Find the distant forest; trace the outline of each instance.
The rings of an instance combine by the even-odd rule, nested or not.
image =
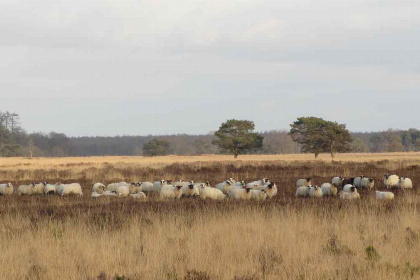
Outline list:
[[[170,154],[181,155],[220,154],[219,148],[211,143],[215,138],[212,132],[206,135],[185,135],[187,134],[148,136],[125,136],[103,137],[69,137],[62,133],[53,132],[47,133],[27,133],[21,126],[18,113],[0,113],[0,156],[51,157],[80,156],[104,156],[123,155],[130,156],[143,154],[143,145],[154,139],[165,140],[170,143]],[[353,139],[352,152],[369,152],[374,153],[385,152],[420,151],[420,131],[415,129],[407,130],[390,130],[379,132],[351,133]],[[293,141],[287,131],[279,130],[260,132],[264,139],[262,149],[252,151],[252,153],[269,154],[280,154],[301,153],[301,146]]]

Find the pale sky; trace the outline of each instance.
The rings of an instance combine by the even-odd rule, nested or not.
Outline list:
[[[27,131],[62,132],[72,136],[169,134],[176,133],[201,134],[216,130],[224,120],[233,118],[254,120],[258,131],[277,129],[289,129],[289,124],[301,116],[316,116],[346,124],[351,131],[371,131],[393,129],[420,128],[420,0],[414,0],[222,0],[0,0],[0,111],[13,111],[20,114],[23,126]]]

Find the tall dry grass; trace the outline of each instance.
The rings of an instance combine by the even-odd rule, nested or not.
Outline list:
[[[80,159],[76,162],[48,159],[38,159],[40,163],[32,165],[20,165],[18,158],[0,162],[0,181],[13,181],[16,185],[30,180],[77,181],[82,182],[85,197],[0,197],[0,279],[185,279],[189,280],[218,279],[240,280],[257,279],[420,279],[420,194],[415,190],[397,194],[395,201],[385,202],[375,201],[373,192],[363,192],[361,201],[340,201],[332,198],[316,200],[294,198],[294,181],[300,177],[312,176],[317,183],[328,181],[335,175],[372,175],[378,180],[388,171],[413,178],[414,183],[420,181],[419,165],[404,159],[372,161],[315,162],[266,160],[218,162],[214,161],[174,162],[158,166],[150,166],[108,158],[108,163],[93,163],[92,159]],[[137,181],[171,177],[218,182],[232,176],[246,181],[268,176],[279,185],[279,194],[275,199],[263,202],[205,201],[191,199],[164,202],[152,200],[145,202],[107,197],[96,199],[88,197],[93,182],[102,181],[106,183],[117,180]]]

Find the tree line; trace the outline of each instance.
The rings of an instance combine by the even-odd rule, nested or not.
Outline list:
[[[273,154],[312,153],[316,155],[320,153],[351,152],[370,152],[374,153],[383,152],[420,151],[420,131],[416,129],[402,130],[390,130],[379,132],[349,132],[344,125],[314,117],[306,118],[300,118],[292,124],[290,130],[279,130],[256,132],[253,121],[229,120],[222,124],[217,131],[203,135],[195,135],[179,134],[175,135],[94,137],[69,137],[65,134],[56,132],[44,133],[27,133],[21,126],[18,113],[0,112],[0,157],[20,156],[29,157],[100,156],[127,155],[163,155],[167,154],[182,155],[221,154],[232,154],[236,156],[243,154]]]

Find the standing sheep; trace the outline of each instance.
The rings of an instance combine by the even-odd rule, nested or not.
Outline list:
[[[343,176],[339,176],[341,177],[336,177],[332,178],[332,180],[331,184],[336,184],[334,185],[338,186],[342,187],[343,185],[343,183],[345,179]]]
[[[58,195],[63,196],[67,196],[73,194],[81,196],[83,196],[81,185],[77,183],[73,183],[67,184],[57,183],[56,186],[56,190]]]
[[[341,185],[342,186],[349,185],[347,184],[353,185],[355,178],[347,178],[349,179],[344,179]]]
[[[312,187],[310,187],[309,192],[309,197],[321,198],[323,195],[323,193],[320,187],[316,186]]]
[[[9,183],[0,184],[0,196],[3,195],[12,195],[14,190],[14,189],[13,185],[9,182]]]
[[[203,199],[210,198],[208,199],[218,200],[222,200],[226,198],[226,196],[221,190],[207,186],[203,184],[199,187],[200,194],[200,198]]]
[[[361,182],[363,178],[364,180],[365,176],[362,175],[362,176],[354,178],[353,184],[356,188],[360,188],[361,186]]]
[[[366,188],[370,190],[371,189],[374,187],[374,179],[372,178],[368,178],[366,177],[361,180],[361,186],[362,188]]]
[[[199,188],[195,185],[192,183],[190,183],[187,185],[182,186],[182,196],[189,197],[198,197],[200,195],[199,190]]]
[[[312,178],[307,178],[305,179],[298,179],[296,182],[296,188],[298,188],[304,186],[311,186],[312,184]]]
[[[398,188],[405,189],[411,189],[413,188],[412,181],[410,178],[401,177],[398,182]]]
[[[153,192],[154,188],[153,183],[149,182],[139,182],[141,189],[142,192]]]
[[[250,200],[251,196],[251,188],[245,188],[247,189],[240,188],[242,189],[230,189],[228,194],[230,195],[228,196],[236,200]]]
[[[48,184],[48,183],[44,186],[44,190],[43,191],[45,195],[49,195],[56,194],[56,185],[54,184]]]
[[[178,185],[176,186],[162,186],[161,190],[160,191],[160,198],[163,199],[167,199],[172,198],[177,199],[181,198],[182,194],[182,186]]]
[[[394,198],[394,194],[391,192],[384,192],[376,191],[376,199],[383,200],[393,200]]]
[[[20,185],[17,189],[16,191],[17,195],[32,195],[32,191],[35,185],[35,183],[32,183],[28,185]]]
[[[95,183],[92,188],[92,193],[96,193],[101,194],[105,191],[106,188],[104,184],[100,183]]]
[[[258,187],[261,187],[265,185],[270,183],[270,180],[266,178],[263,178],[263,179],[251,182],[247,184],[247,187],[250,187],[254,189],[261,189]]]
[[[259,190],[266,190],[267,194],[267,198],[271,199],[272,198],[277,195],[278,189],[276,184],[274,183],[267,183],[264,187]]]
[[[350,189],[350,192],[347,192],[343,191],[339,193],[339,198],[343,200],[349,200],[356,199],[360,199],[360,196],[357,190],[353,185]]]
[[[384,176],[384,180],[383,182],[385,187],[388,188],[396,188],[398,187],[399,177],[397,175],[393,175],[385,174]]]
[[[249,199],[254,200],[258,200],[256,201],[265,200],[267,197],[267,191],[264,189],[260,190],[253,190],[249,191],[251,192],[251,198]]]
[[[225,181],[216,185],[215,187],[220,190],[225,194],[228,194],[229,190],[234,184],[230,179],[229,179]]]
[[[329,184],[331,183],[325,183],[321,185],[321,189],[323,193],[323,196],[337,196],[338,190],[337,183]]]
[[[355,188],[356,187],[350,184],[348,184],[343,187],[343,192],[347,192],[348,193],[352,192],[353,187],[355,189],[356,189],[356,193],[357,191],[358,190]]]
[[[163,180],[159,181],[155,181],[153,184],[153,188],[154,192],[160,192],[162,188],[167,186],[171,186],[172,180]]]
[[[295,196],[300,196],[305,197],[309,196],[309,191],[311,187],[309,186],[302,186],[297,188]]]

